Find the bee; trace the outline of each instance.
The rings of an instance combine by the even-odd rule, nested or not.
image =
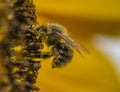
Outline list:
[[[46,44],[46,45],[50,47],[51,45],[51,52],[53,52],[54,59],[53,60],[52,64],[52,68],[57,68],[62,67],[68,64],[71,60],[73,56],[73,49],[74,49],[82,56],[83,56],[80,50],[81,49],[85,52],[89,54],[90,53],[88,49],[76,41],[71,38],[68,34],[66,30],[63,26],[57,24],[49,23],[47,24],[42,26],[38,28],[37,29],[38,34],[40,34],[43,40]]]

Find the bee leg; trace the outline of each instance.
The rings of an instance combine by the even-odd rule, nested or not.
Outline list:
[[[45,59],[53,56],[54,54],[54,48],[53,46],[49,52],[41,52],[40,57],[40,58],[44,58]]]
[[[53,53],[51,52],[42,52],[40,56],[40,57],[45,59],[53,56]]]

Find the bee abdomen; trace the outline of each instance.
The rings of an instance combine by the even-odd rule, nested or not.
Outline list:
[[[64,43],[60,42],[62,43],[58,42],[55,47],[56,51],[56,54],[54,55],[55,57],[52,64],[52,68],[57,68],[62,67],[68,64],[71,60],[73,56],[73,52],[72,48],[71,48],[65,43]]]

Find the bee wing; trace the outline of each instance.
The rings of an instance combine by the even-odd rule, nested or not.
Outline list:
[[[74,40],[68,36],[66,36],[57,32],[56,34],[60,36],[62,38],[73,48],[82,56],[83,56],[80,50],[80,49],[84,51],[85,53],[89,54],[90,53],[88,49],[81,44]]]

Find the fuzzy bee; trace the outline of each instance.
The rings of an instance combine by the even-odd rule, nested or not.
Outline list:
[[[52,68],[57,68],[62,67],[68,64],[71,60],[73,56],[73,49],[74,49],[82,56],[83,56],[81,52],[80,51],[81,48],[84,52],[89,53],[89,51],[82,45],[71,38],[68,34],[65,28],[64,27],[57,24],[48,23],[48,24],[42,26],[38,28],[37,29],[38,34],[40,34],[43,40],[46,44],[47,46],[51,47],[51,53],[53,53],[54,58],[52,64]]]

